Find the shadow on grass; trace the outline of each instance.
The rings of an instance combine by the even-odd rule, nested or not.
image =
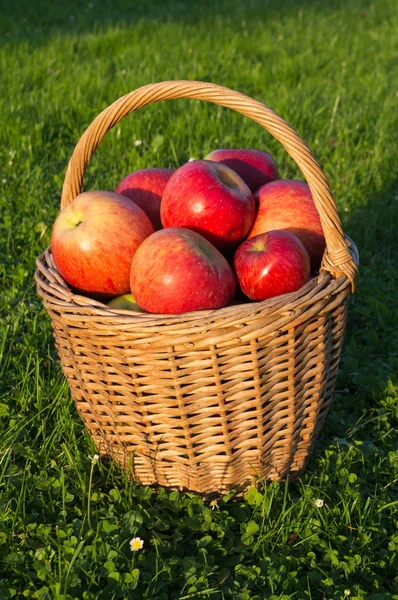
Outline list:
[[[343,226],[346,233],[353,238],[359,249],[360,263],[360,286],[350,301],[347,325],[339,373],[333,403],[315,452],[316,456],[331,444],[333,439],[353,440],[359,439],[378,445],[385,433],[383,427],[394,427],[388,434],[397,443],[396,427],[398,423],[396,405],[398,377],[398,235],[398,180],[389,180],[381,191],[370,196],[366,202],[346,219]],[[313,464],[311,460],[308,468],[312,469]]]
[[[188,25],[205,22],[211,26],[215,19],[227,20],[236,18],[238,23],[254,20],[267,22],[271,19],[280,18],[310,9],[316,13],[326,11],[332,14],[347,6],[345,0],[301,0],[299,6],[295,0],[284,0],[283,4],[275,0],[248,0],[244,3],[239,0],[203,0],[195,3],[188,0],[144,0],[132,2],[128,0],[85,0],[81,2],[77,0],[66,2],[46,0],[18,0],[14,2],[6,0],[5,5],[0,11],[2,15],[0,26],[0,46],[25,42],[35,46],[45,45],[50,37],[75,34],[98,33],[106,28],[118,26],[124,28],[140,22],[149,27],[170,22],[177,22]],[[372,4],[372,0],[357,0],[359,14],[366,15],[366,8]]]

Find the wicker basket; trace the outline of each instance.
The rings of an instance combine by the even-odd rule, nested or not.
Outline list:
[[[83,134],[73,153],[66,173],[61,203],[62,209],[81,192],[84,173],[92,155],[107,132],[129,113],[154,102],[179,98],[199,99],[233,109],[259,123],[281,143],[300,168],[309,185],[321,218],[327,245],[319,276],[311,280],[297,292],[264,301],[174,316],[143,314],[111,309],[101,303],[73,293],[55,268],[49,247],[37,260],[36,282],[51,320],[60,361],[78,411],[101,454],[111,456],[130,469],[138,482],[208,493],[225,492],[232,488],[243,490],[255,477],[280,480],[297,477],[305,466],[330,405],[339,363],[348,297],[356,287],[358,257],[355,245],[343,233],[337,210],[326,179],[307,146],[282,118],[261,103],[229,89],[204,82],[170,81],[145,86],[120,98],[97,117]]]

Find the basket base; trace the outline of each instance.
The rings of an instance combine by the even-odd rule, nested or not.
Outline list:
[[[257,460],[237,459],[230,462],[216,462],[198,463],[196,468],[191,466],[163,460],[158,460],[139,454],[132,455],[124,454],[114,450],[100,438],[92,437],[103,460],[115,460],[133,481],[138,484],[153,487],[163,487],[173,490],[188,492],[196,492],[206,497],[212,497],[234,491],[236,496],[241,496],[250,486],[272,481],[283,482],[287,480],[293,481],[300,477],[304,470],[310,453],[306,452],[296,453],[293,464],[285,465],[283,470],[279,471],[274,468],[264,469],[264,464]]]

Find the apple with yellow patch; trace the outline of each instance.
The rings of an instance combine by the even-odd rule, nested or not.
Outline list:
[[[154,232],[154,227],[145,212],[132,201],[121,195],[104,191],[89,191],[79,195],[59,213],[52,230],[51,245],[52,256],[56,267],[66,282],[81,292],[91,295],[108,297],[121,295],[130,292],[129,278],[131,265],[135,252],[144,240]]]

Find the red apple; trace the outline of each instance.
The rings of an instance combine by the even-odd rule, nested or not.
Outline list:
[[[255,215],[255,203],[251,192],[241,178],[231,169],[221,164],[205,160],[198,160],[187,163],[175,171],[166,185],[161,204],[161,219],[164,227],[184,227],[200,233],[215,246],[220,249],[236,246],[248,233],[253,223]]]
[[[267,153],[263,151],[252,149],[217,149],[208,154],[204,159],[215,161],[223,164],[234,170],[246,183],[253,193],[261,186],[278,178],[278,169],[272,157]]]
[[[154,226],[155,230],[161,229],[162,227],[160,216],[160,205],[162,196],[167,182],[174,172],[173,170],[164,168],[149,168],[133,172],[126,176],[117,186],[115,192],[123,195],[134,201],[147,214]]]
[[[234,265],[239,284],[243,292],[252,300],[264,300],[279,295],[295,291],[308,281],[310,272],[310,262],[308,254],[302,242],[292,233],[277,230],[257,235],[247,240],[240,245],[235,255]]]
[[[81,194],[60,212],[53,226],[51,242],[51,249],[55,265],[64,279],[72,286],[84,293],[109,296],[121,295],[130,291],[129,278],[132,259],[138,247],[154,230],[152,223],[142,209],[125,197],[111,192],[101,191],[90,191]]]
[[[184,228],[166,228],[156,232],[145,240],[136,253],[132,262],[130,280],[132,293],[137,302],[144,310],[152,313],[177,314],[196,310],[220,308],[227,305],[234,297],[236,282],[232,269],[226,260],[217,249],[200,234]]]
[[[255,194],[258,205],[258,209],[255,221],[249,234],[249,238],[268,231],[280,229],[288,231],[300,238],[307,250],[310,257],[312,270],[316,272],[319,268],[325,248],[325,240],[319,214],[316,208],[308,185],[304,182],[293,180],[278,180],[262,186]]]

